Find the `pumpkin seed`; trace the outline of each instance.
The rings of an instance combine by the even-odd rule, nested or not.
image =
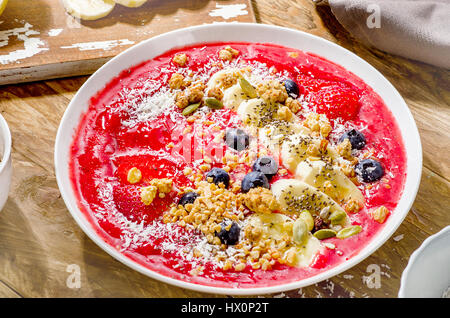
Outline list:
[[[326,207],[325,207],[321,210],[319,214],[320,218],[324,219],[322,220],[327,220],[330,215],[330,207],[328,206]]]
[[[336,231],[329,229],[322,229],[317,231],[313,234],[317,239],[321,240],[329,238],[336,236]]]
[[[353,226],[347,227],[339,231],[336,236],[337,237],[341,239],[344,239],[357,234],[361,232],[362,228],[360,227],[362,226],[357,225]]]
[[[314,220],[309,211],[305,210],[304,210],[300,213],[299,218],[300,219],[301,219],[306,223],[308,231],[312,231],[314,227]]]
[[[305,241],[308,232],[307,225],[302,219],[298,218],[298,219],[294,221],[293,228],[293,239],[297,244],[301,244]]]
[[[189,115],[195,111],[200,105],[200,103],[197,103],[189,105],[187,107],[183,109],[182,114],[185,116]]]
[[[257,96],[255,88],[244,78],[240,78],[239,80],[239,84],[242,90],[248,97],[252,98],[256,98]]]
[[[214,109],[220,109],[224,107],[223,103],[219,100],[215,98],[206,98],[205,101],[205,103],[209,108]]]
[[[330,219],[332,225],[335,225],[340,224],[346,219],[347,215],[345,212],[346,211],[339,210],[335,210],[337,211],[332,212],[329,219]]]

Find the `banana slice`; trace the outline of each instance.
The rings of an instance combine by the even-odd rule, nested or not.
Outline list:
[[[274,240],[281,240],[285,236],[291,236],[294,222],[291,218],[283,214],[277,213],[253,213],[249,218],[249,224],[256,228],[262,229],[263,233],[266,234]]]
[[[324,193],[302,181],[297,179],[282,179],[273,183],[271,187],[272,192],[279,202],[283,210],[292,213],[300,214],[302,210],[307,210],[314,215],[319,215],[324,208],[329,210],[330,221],[332,217],[333,224],[345,224],[347,217],[346,212],[330,197]]]
[[[304,126],[295,122],[275,121],[273,123],[261,128],[259,137],[263,145],[273,151],[274,150],[280,151],[281,146],[288,136],[296,134],[308,135],[310,132],[310,130]]]
[[[321,140],[317,138],[314,138],[305,134],[300,133],[289,136],[284,142],[281,147],[281,157],[284,163],[291,173],[295,173],[298,164],[308,158],[314,158],[319,159],[319,157],[327,157],[331,159],[334,159],[338,157],[336,150],[332,146],[327,145],[326,150],[322,153],[317,152],[317,154],[314,153],[314,151],[308,151],[308,147],[315,147],[316,150],[320,149]]]
[[[231,87],[224,90],[224,95],[222,100],[224,107],[233,109],[237,109],[242,102],[249,99],[247,95],[243,92],[239,84],[236,84]]]
[[[321,246],[319,240],[309,233],[306,226],[301,219],[294,221],[289,217],[283,214],[277,213],[265,214],[267,213],[255,213],[248,218],[248,221],[251,226],[261,229],[264,237],[270,237],[274,241],[283,240],[287,236],[293,239],[294,245],[290,247],[286,247],[280,250],[283,259],[291,266],[303,267],[309,265]]]
[[[328,195],[337,202],[347,201],[353,199],[357,201],[362,205],[364,204],[364,198],[360,190],[356,186],[339,168],[332,166],[321,160],[313,161],[305,160],[298,164],[295,174],[297,178],[327,194]]]
[[[260,98],[255,98],[253,99],[245,100],[238,106],[237,113],[241,120],[245,125],[249,125],[258,127],[262,127],[269,123],[273,118],[273,117],[276,112],[276,105],[266,103],[266,101]]]
[[[217,72],[212,75],[208,81],[206,87],[207,91],[212,90],[219,89],[223,91],[225,89],[237,83],[237,79],[242,76],[242,71],[237,68],[227,68],[229,69],[224,69]],[[232,85],[229,85],[231,81]]]
[[[8,2],[8,0],[0,0],[0,15],[1,15],[6,7],[6,6]]]
[[[147,0],[114,0],[116,3],[127,7],[134,8],[142,6]]]
[[[63,0],[63,4],[67,12],[73,16],[85,20],[94,20],[102,18],[106,16],[114,9],[115,3],[113,0]]]
[[[295,172],[297,165],[302,161],[308,158],[307,150],[310,145],[314,145],[319,146],[321,142],[307,135],[299,133],[301,134],[294,134],[290,136],[282,143],[281,148],[281,156],[283,163],[291,172]]]

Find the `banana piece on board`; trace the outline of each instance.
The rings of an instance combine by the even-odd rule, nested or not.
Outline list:
[[[106,16],[114,9],[115,3],[113,0],[63,0],[63,4],[67,12],[71,15],[77,18],[85,20],[94,20],[102,18]]]
[[[148,0],[114,0],[116,3],[127,7],[134,8],[142,6]]]
[[[6,7],[6,6],[8,2],[8,0],[0,0],[0,15],[1,15]]]

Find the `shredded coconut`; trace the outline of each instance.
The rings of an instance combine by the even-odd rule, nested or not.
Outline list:
[[[98,193],[100,200],[104,203],[104,208],[98,208],[95,216],[100,220],[108,220],[119,226],[122,231],[119,247],[121,251],[129,249],[134,249],[145,246],[148,242],[163,238],[158,247],[163,254],[168,253],[174,253],[182,260],[191,262],[194,267],[205,263],[209,259],[194,258],[192,252],[195,247],[204,246],[205,248],[201,251],[209,249],[201,237],[197,235],[192,235],[192,232],[186,230],[176,225],[170,223],[166,224],[157,220],[145,225],[145,220],[138,222],[130,220],[117,210],[113,198],[113,185],[108,183],[100,186],[101,188]]]
[[[143,122],[147,121],[152,118],[156,117],[162,114],[167,112],[174,107],[175,98],[175,94],[171,92],[166,88],[163,87],[158,91],[151,95],[143,98],[139,101],[134,98],[129,99],[125,105],[131,116],[129,120],[122,122],[126,126],[134,126],[138,122]]]

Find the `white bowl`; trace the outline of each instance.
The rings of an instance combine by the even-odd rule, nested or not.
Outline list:
[[[427,238],[422,244],[411,256],[407,266],[403,272],[401,279],[401,285],[398,296],[402,298],[441,298],[446,290],[450,287],[450,226],[447,226],[439,232]]]
[[[104,250],[117,259],[132,268],[151,277],[170,284],[203,292],[240,295],[249,295],[278,292],[303,287],[334,276],[357,264],[374,252],[393,234],[409,211],[415,197],[420,181],[422,165],[422,152],[419,134],[411,113],[397,90],[372,66],[351,52],[333,43],[316,36],[291,29],[273,26],[247,23],[238,23],[228,24],[224,23],[191,27],[174,31],[146,40],[118,55],[98,70],[80,89],[67,108],[60,125],[56,139],[55,154],[55,162],[57,182],[68,209],[85,233]],[[404,192],[397,206],[383,228],[370,243],[355,256],[339,265],[318,275],[296,282],[268,287],[239,289],[212,287],[189,283],[158,274],[131,260],[106,243],[97,234],[79,208],[69,176],[69,163],[70,145],[81,116],[87,109],[90,98],[123,70],[159,55],[175,47],[218,41],[232,41],[273,43],[315,53],[344,67],[361,78],[378,93],[395,116],[403,137],[407,155],[407,175]]]
[[[10,187],[12,173],[11,152],[11,136],[9,128],[4,118],[0,114],[0,159],[1,157],[0,166],[0,211],[3,208],[7,200]]]

